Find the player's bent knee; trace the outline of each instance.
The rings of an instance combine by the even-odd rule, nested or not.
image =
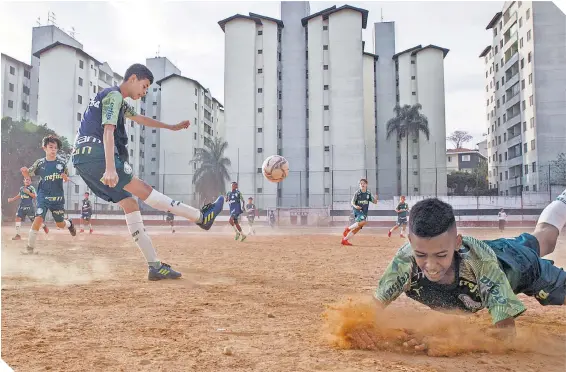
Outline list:
[[[539,244],[540,256],[543,257],[553,252],[556,246],[559,234],[558,230],[555,226],[545,223],[538,223],[533,234],[536,238]]]
[[[151,186],[144,181],[134,176],[128,184],[124,186],[124,190],[143,200],[147,199],[153,190]]]
[[[138,211],[139,211],[139,206],[135,199],[134,199],[130,197],[122,200],[118,203],[122,209],[123,209],[126,214],[131,213]]]

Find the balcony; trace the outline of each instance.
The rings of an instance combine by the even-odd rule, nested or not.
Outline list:
[[[518,34],[516,30],[515,32],[508,37],[505,37],[504,40],[504,47],[503,49],[505,50],[515,42],[517,42],[518,38]]]
[[[504,88],[506,90],[510,88],[519,82],[520,75],[518,71],[515,74],[508,79],[506,80]]]
[[[510,148],[514,146],[518,145],[522,143],[522,137],[520,132],[512,137],[509,137],[506,143],[506,146]]]
[[[518,59],[519,55],[518,50],[513,51],[515,52],[510,53],[509,57],[506,56],[508,55],[506,52],[505,57],[505,68],[507,68],[519,60]]]
[[[508,26],[512,26],[513,24],[517,22],[517,12],[515,11],[510,15],[506,12],[503,17],[503,32],[506,32],[508,28]]]
[[[504,109],[507,109],[513,106],[519,102],[520,98],[520,94],[518,92],[516,95],[507,100],[503,106],[504,106]]]
[[[511,167],[520,165],[521,167],[523,164],[523,158],[521,154],[512,158],[509,158],[506,164],[507,167]]]

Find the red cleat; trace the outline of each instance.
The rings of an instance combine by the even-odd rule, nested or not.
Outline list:
[[[21,236],[18,234],[17,234],[11,239],[14,240],[21,240]]]
[[[348,246],[352,246],[352,245],[348,240],[344,239],[342,239],[341,244],[341,245]]]
[[[343,237],[345,237],[349,234],[351,230],[348,228],[350,227],[346,227],[343,233]]]
[[[49,233],[49,228],[45,225],[44,224],[43,229],[46,235],[47,234]]]
[[[84,229],[82,229],[81,228],[80,233],[84,233]]]
[[[390,231],[388,231],[388,237],[391,237],[392,232]]]
[[[92,230],[91,228],[89,233],[92,234],[93,232],[93,228]]]

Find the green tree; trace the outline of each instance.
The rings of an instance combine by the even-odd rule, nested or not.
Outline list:
[[[216,138],[212,143],[210,149],[204,148],[197,149],[196,155],[191,162],[196,163],[198,167],[193,176],[192,182],[195,186],[195,190],[202,201],[209,202],[213,201],[217,196],[225,192],[225,183],[230,179],[228,169],[231,164],[231,160],[224,156],[224,151],[229,146],[227,142],[220,138]]]
[[[29,121],[14,121],[10,118],[5,117],[1,121],[1,136],[2,156],[1,165],[2,169],[1,180],[2,216],[13,216],[17,207],[17,203],[7,203],[7,198],[15,196],[22,184],[22,176],[19,169],[24,166],[31,166],[34,161],[45,156],[45,154],[41,147],[41,142],[44,137],[51,134],[58,135],[53,130],[44,125],[37,125]],[[60,137],[64,147],[60,150],[59,156],[69,159],[71,148],[68,141],[65,137]]]
[[[404,137],[406,141],[406,189],[408,195],[409,189],[409,136],[412,135],[418,137],[420,133],[423,133],[428,141],[430,138],[430,133],[428,125],[428,120],[425,115],[421,114],[422,105],[418,103],[414,105],[407,105],[401,106],[397,104],[394,108],[395,116],[387,122],[386,132],[386,138],[390,139],[394,132],[401,141]]]

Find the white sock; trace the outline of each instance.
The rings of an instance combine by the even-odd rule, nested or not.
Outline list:
[[[537,223],[547,223],[556,227],[560,232],[566,224],[566,189],[558,197],[543,210],[537,222]]]
[[[356,228],[360,225],[358,224],[360,223],[356,222],[348,228],[351,230],[357,229]]]
[[[37,231],[30,229],[28,237],[28,241],[27,246],[31,248],[35,248],[37,236]]]
[[[149,206],[164,212],[169,212],[186,218],[193,222],[197,223],[201,222],[202,218],[200,210],[184,204],[178,201],[173,200],[169,197],[161,193],[154,189],[148,197],[144,202]]]
[[[349,232],[345,238],[346,241],[349,241],[354,235],[354,233],[353,232]]]
[[[21,226],[21,222],[16,222],[15,224],[16,230],[16,234],[19,235],[20,233]]]
[[[90,222],[89,225],[89,229],[92,230],[92,226]]]
[[[138,247],[144,256],[148,264],[149,265],[158,268],[161,264],[157,257],[157,254],[153,246],[152,242],[150,238],[147,234],[144,227],[142,216],[139,210],[131,213],[126,214],[125,216],[129,231]]]
[[[65,226],[65,228],[69,228],[71,225],[70,221],[68,220],[64,220]]]

